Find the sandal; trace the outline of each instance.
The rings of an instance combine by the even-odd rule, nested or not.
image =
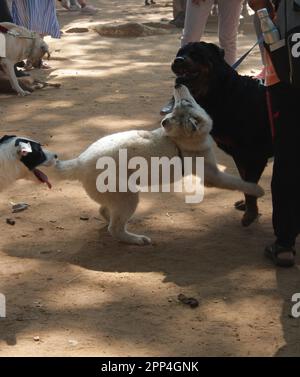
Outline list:
[[[85,5],[87,6],[81,7],[81,12],[82,14],[91,15],[96,14],[98,11],[99,10],[94,7],[90,5]]]
[[[295,258],[296,252],[294,248],[288,248],[281,246],[277,243],[273,243],[265,248],[265,253],[264,253],[267,258],[271,259],[273,263],[277,266],[284,267],[293,267],[295,264]],[[285,258],[279,257],[281,256],[279,255],[284,253],[291,253],[293,254],[293,258]]]

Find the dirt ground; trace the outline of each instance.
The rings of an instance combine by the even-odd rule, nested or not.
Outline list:
[[[21,181],[0,195],[0,292],[6,295],[8,317],[0,320],[0,355],[71,356],[251,356],[300,355],[300,320],[290,317],[292,295],[300,290],[299,258],[297,267],[288,270],[276,268],[262,256],[263,247],[272,240],[270,182],[271,162],[261,182],[267,194],[260,202],[261,218],[248,229],[240,225],[241,213],[233,209],[233,203],[241,198],[241,194],[207,188],[204,201],[198,205],[185,204],[182,194],[144,194],[132,223],[138,232],[144,232],[155,241],[152,246],[140,247],[119,244],[111,239],[95,205],[76,182],[62,182],[52,179],[53,189]],[[38,139],[65,159],[76,155],[97,138],[114,132],[133,129],[154,129],[160,125],[159,108],[170,96],[173,83],[170,63],[179,46],[180,29],[163,35],[138,38],[104,38],[91,30],[85,33],[64,33],[61,40],[49,40],[52,53],[51,70],[33,73],[50,81],[63,84],[61,89],[45,88],[24,99],[14,95],[0,95],[0,134],[18,134]],[[143,7],[143,0],[115,1],[90,1],[100,9],[96,16],[84,16],[59,9],[58,14],[63,31],[73,27],[90,27],[95,24],[126,20],[145,22],[172,18],[170,2],[159,0],[156,7]],[[259,51],[255,51],[241,68],[242,72],[257,72],[260,67]],[[239,55],[255,41],[254,33],[241,31],[239,38]],[[193,309],[178,302],[177,297],[180,293],[199,299],[199,308]],[[10,202],[28,202],[31,208],[16,215],[11,213]],[[236,173],[232,159],[217,150],[219,163],[226,166],[229,172]],[[210,41],[217,41],[216,25],[209,24],[205,38]],[[15,218],[15,226],[6,224],[6,218]],[[89,216],[89,221],[80,220],[81,215]]]

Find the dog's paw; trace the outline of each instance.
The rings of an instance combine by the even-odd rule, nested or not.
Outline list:
[[[151,239],[149,237],[142,235],[140,236],[138,236],[138,244],[141,245],[150,245],[151,243]]]
[[[249,191],[249,194],[254,196],[258,198],[264,196],[265,193],[262,187],[256,184],[252,184],[251,190],[252,192],[250,193]]]
[[[149,245],[151,244],[151,240],[149,237],[142,235],[138,235],[130,233],[127,233],[121,236],[118,236],[118,238],[120,242],[129,244],[142,246]]]
[[[149,237],[142,235],[131,235],[128,243],[142,246],[151,244],[151,239]]]
[[[257,188],[257,197],[261,197],[265,195],[265,193],[264,189],[260,186],[258,184],[256,190]]]
[[[23,91],[19,91],[18,94],[18,95],[23,97],[31,94],[31,92],[22,90]]]
[[[252,224],[255,220],[259,218],[260,214],[259,215],[258,210],[246,210],[246,211],[241,220],[241,222],[242,226],[247,227]]]

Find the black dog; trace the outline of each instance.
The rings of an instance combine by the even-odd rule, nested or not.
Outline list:
[[[172,69],[177,77],[176,82],[186,85],[190,90],[196,100],[209,114],[213,120],[213,126],[212,135],[218,146],[227,153],[232,156],[242,178],[248,181],[258,183],[269,158],[273,153],[271,129],[269,122],[265,87],[257,80],[248,76],[239,75],[236,71],[225,62],[223,50],[213,44],[202,42],[196,42],[188,44],[180,49],[172,65]],[[257,198],[246,195],[245,202],[236,202],[236,209],[246,210],[242,220],[244,226],[250,225],[258,216]]]

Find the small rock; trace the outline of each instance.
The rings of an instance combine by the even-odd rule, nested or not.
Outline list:
[[[188,297],[183,294],[179,294],[178,296],[178,300],[186,305],[188,305],[192,308],[195,308],[199,306],[199,303],[197,299],[190,297]]]
[[[73,27],[75,28],[71,28],[65,31],[67,33],[84,33],[89,31],[89,29],[84,27]]]
[[[13,204],[12,207],[12,213],[16,213],[24,211],[24,210],[28,209],[29,205],[26,203],[16,203],[18,204]]]
[[[81,215],[83,216],[80,216],[80,220],[84,221],[88,221],[89,219],[89,217],[85,215]]]
[[[74,340],[69,340],[68,343],[72,346],[77,346],[78,345],[78,341]]]
[[[148,27],[160,29],[165,29],[169,30],[170,29],[174,29],[175,27],[175,25],[171,24],[168,22],[146,22],[142,24]]]
[[[36,336],[33,338],[35,342],[39,342],[40,341],[40,337],[38,336]]]
[[[6,223],[13,226],[14,224],[15,226],[15,220],[7,218],[6,221]]]
[[[160,28],[156,28],[150,27],[146,25],[134,22],[128,22],[126,23],[117,23],[101,25],[95,25],[95,29],[101,36],[110,37],[142,37],[160,34],[165,34],[169,32],[164,29]]]

